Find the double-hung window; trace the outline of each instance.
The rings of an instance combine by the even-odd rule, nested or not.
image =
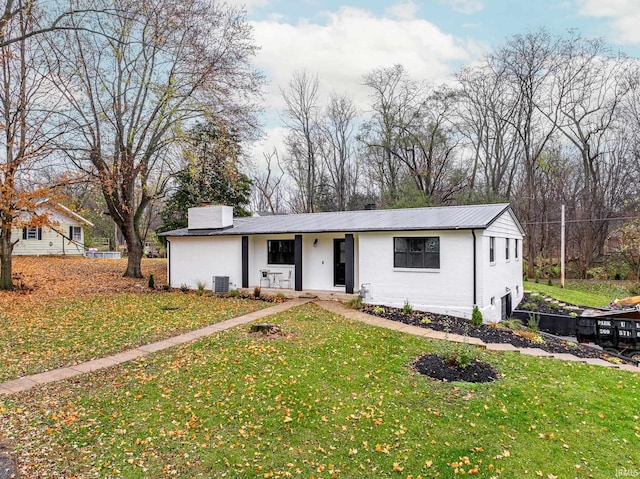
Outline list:
[[[490,263],[494,263],[495,261],[495,237],[489,237],[489,257]]]
[[[505,259],[508,260],[510,259],[510,250],[509,248],[510,244],[509,238],[505,238]]]
[[[42,238],[42,228],[38,227],[24,227],[22,230],[22,239],[25,240],[41,240]]]
[[[69,236],[71,240],[75,241],[80,242],[82,238],[81,227],[79,226],[70,226]]]
[[[439,237],[394,237],[394,267],[406,268],[440,269],[440,244]]]

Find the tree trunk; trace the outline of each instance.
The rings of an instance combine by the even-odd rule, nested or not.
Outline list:
[[[13,290],[12,273],[12,255],[13,245],[11,239],[11,229],[3,227],[0,236],[0,290]]]
[[[127,240],[127,245],[128,257],[127,268],[123,276],[125,277],[138,278],[143,278],[141,267],[141,260],[143,256],[143,248],[141,242],[135,238],[131,241]]]

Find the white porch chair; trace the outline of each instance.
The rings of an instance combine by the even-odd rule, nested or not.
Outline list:
[[[260,271],[260,287],[270,287],[271,283],[270,279],[268,275],[269,271],[264,269]]]
[[[288,276],[285,278],[279,280],[280,289],[281,288],[285,288],[284,284],[286,284],[286,288],[289,289],[291,288],[292,270],[289,270],[288,272]]]

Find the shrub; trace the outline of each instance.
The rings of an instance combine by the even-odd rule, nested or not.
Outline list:
[[[483,316],[477,305],[474,305],[474,306],[471,319],[471,324],[475,326],[481,326],[483,323]]]
[[[537,332],[529,330],[518,330],[520,331],[515,331],[515,335],[516,334],[535,343],[539,344],[543,344],[545,342],[544,341],[540,334]]]
[[[636,283],[638,282],[631,284],[628,288],[628,290],[629,294],[633,296],[640,295],[640,283]]]
[[[590,278],[597,280],[603,280],[608,279],[609,275],[608,271],[604,267],[600,266],[589,269],[586,273]]]
[[[537,285],[540,281],[540,276],[539,271],[537,271],[536,270],[535,275],[534,281]]]
[[[405,314],[412,314],[413,312],[413,308],[407,298],[402,309],[402,312]]]
[[[529,316],[527,326],[532,332],[538,332],[539,330],[539,315],[533,314],[529,314]]]
[[[276,296],[276,297],[279,301],[283,301],[287,298],[286,297],[282,292],[278,292]]]
[[[229,291],[228,296],[231,297],[236,297],[240,295],[240,294],[239,290],[235,289],[233,289]]]
[[[181,284],[179,288],[183,293],[187,293],[189,290],[189,289],[188,285],[184,284],[185,283]]]
[[[377,314],[384,314],[386,313],[386,309],[385,308],[380,306],[376,306],[375,308],[374,306],[373,312]]]
[[[259,287],[255,287],[253,293],[254,298],[260,298],[261,294],[261,288]]]
[[[535,303],[530,302],[526,302],[519,306],[519,309],[529,311],[535,311],[539,308],[538,307]]]
[[[521,320],[517,319],[507,319],[509,320],[501,321],[500,325],[511,330],[520,330],[524,328],[524,326]]]
[[[198,296],[202,296],[204,294],[205,290],[205,283],[201,281],[197,281],[196,286],[197,290],[196,292]]]
[[[148,287],[149,289],[154,290],[155,288],[155,284],[154,275],[152,274],[150,274],[148,280]]]
[[[346,303],[346,307],[350,309],[359,310],[363,308],[363,303],[362,298],[359,296],[350,300]]]
[[[455,367],[464,368],[468,367],[476,356],[476,350],[469,345],[467,341],[468,334],[465,331],[463,343],[455,343],[448,340],[448,329],[445,329],[445,339],[441,344],[441,348],[439,354],[448,364]]]
[[[430,318],[426,316],[422,318],[421,323],[424,324],[430,324],[432,322]]]
[[[553,286],[553,283],[551,278],[548,278],[547,285],[549,286]]]
[[[169,291],[170,289],[170,285],[168,284],[164,284],[163,283],[162,288],[165,291]]]

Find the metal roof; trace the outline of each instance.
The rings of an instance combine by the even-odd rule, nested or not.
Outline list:
[[[343,232],[406,231],[431,230],[486,229],[501,215],[510,208],[508,204],[499,204],[377,210],[364,210],[340,212],[314,213],[280,215],[234,218],[233,226],[225,229],[197,230],[185,228],[162,233],[162,236],[172,237],[179,236],[216,236],[239,235]]]

